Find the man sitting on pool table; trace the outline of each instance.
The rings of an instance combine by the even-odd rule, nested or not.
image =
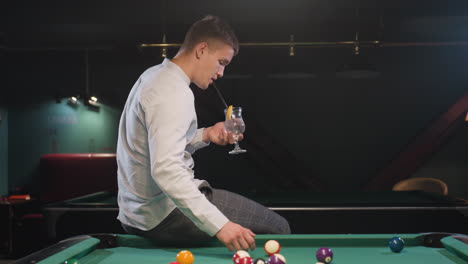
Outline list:
[[[193,170],[194,164],[191,154],[212,142],[219,145],[225,145],[233,142],[232,134],[227,134],[223,122],[217,123],[211,127],[198,129],[193,94],[189,86],[192,81],[201,89],[207,89],[212,82],[223,75],[225,69],[239,49],[238,41],[230,26],[215,16],[208,16],[193,24],[187,33],[180,49],[172,60],[166,59],[162,63],[146,70],[137,81],[130,92],[120,120],[117,149],[119,218],[124,229],[129,233],[151,238],[162,245],[182,246],[197,245],[216,237],[230,250],[255,248],[255,233],[278,234],[290,233],[289,225],[285,219],[269,209],[246,198],[227,191],[214,189],[205,181],[195,179]]]

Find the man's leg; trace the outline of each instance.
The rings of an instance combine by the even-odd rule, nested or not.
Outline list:
[[[249,199],[237,194],[228,191],[217,189],[213,189],[206,183],[199,187],[210,202],[211,202],[231,221],[251,230],[255,233],[260,234],[290,234],[290,229],[288,222],[281,216],[267,208]],[[121,225],[127,233],[133,234],[149,238],[159,245],[164,246],[203,246],[216,238],[211,237],[194,225],[195,224],[176,207],[159,225],[152,229],[147,231],[140,230],[123,224]]]
[[[202,246],[214,239],[194,225],[194,223],[179,210],[176,208],[157,226],[151,230],[145,231],[122,224],[122,226],[127,233],[137,235],[151,239],[156,244],[160,246],[183,246],[187,247],[194,246]]]
[[[249,199],[237,194],[228,191],[217,189],[212,189],[212,193],[208,193],[206,194],[209,200],[231,221],[251,230],[257,234],[290,234],[291,232],[288,222],[281,216],[275,212]]]

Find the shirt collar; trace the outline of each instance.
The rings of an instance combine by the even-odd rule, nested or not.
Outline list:
[[[169,60],[170,59],[165,58],[162,64],[170,70],[175,73],[183,79],[187,84],[188,85],[190,85],[191,82],[190,79],[182,69],[176,64]]]

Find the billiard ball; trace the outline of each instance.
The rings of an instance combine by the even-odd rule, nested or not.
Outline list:
[[[404,240],[402,238],[398,237],[394,237],[390,239],[388,243],[391,250],[392,251],[396,253],[398,253],[402,251],[404,247]]]
[[[193,254],[190,251],[184,250],[178,253],[176,257],[176,262],[180,264],[191,264],[194,262],[194,258]]]
[[[274,254],[270,256],[268,262],[270,264],[286,264],[286,260],[284,256],[280,254]]]
[[[254,264],[266,264],[265,260],[261,258],[257,258],[259,259],[255,259],[253,263]]]
[[[243,257],[236,260],[236,264],[252,264],[252,260],[251,257],[247,256],[248,257]]]
[[[78,259],[74,258],[71,258],[67,260],[63,263],[66,264],[78,264],[80,263]]]
[[[234,264],[236,264],[238,259],[246,257],[250,257],[250,255],[247,251],[241,250],[239,250],[234,254],[232,259]]]
[[[318,261],[323,263],[327,263],[327,264],[331,262],[333,258],[333,254],[332,250],[326,247],[320,247],[316,252],[316,257]]]
[[[264,251],[270,256],[274,254],[280,253],[281,247],[278,241],[274,240],[269,240],[265,243],[264,247]]]

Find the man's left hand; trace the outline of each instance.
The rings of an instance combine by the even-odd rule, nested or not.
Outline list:
[[[219,122],[214,125],[205,129],[203,133],[203,141],[208,142],[206,143],[211,142],[216,144],[219,145],[233,144],[234,140],[233,136],[231,132],[227,132],[224,125],[224,122]],[[243,140],[243,134],[239,134],[238,138],[238,142]]]

